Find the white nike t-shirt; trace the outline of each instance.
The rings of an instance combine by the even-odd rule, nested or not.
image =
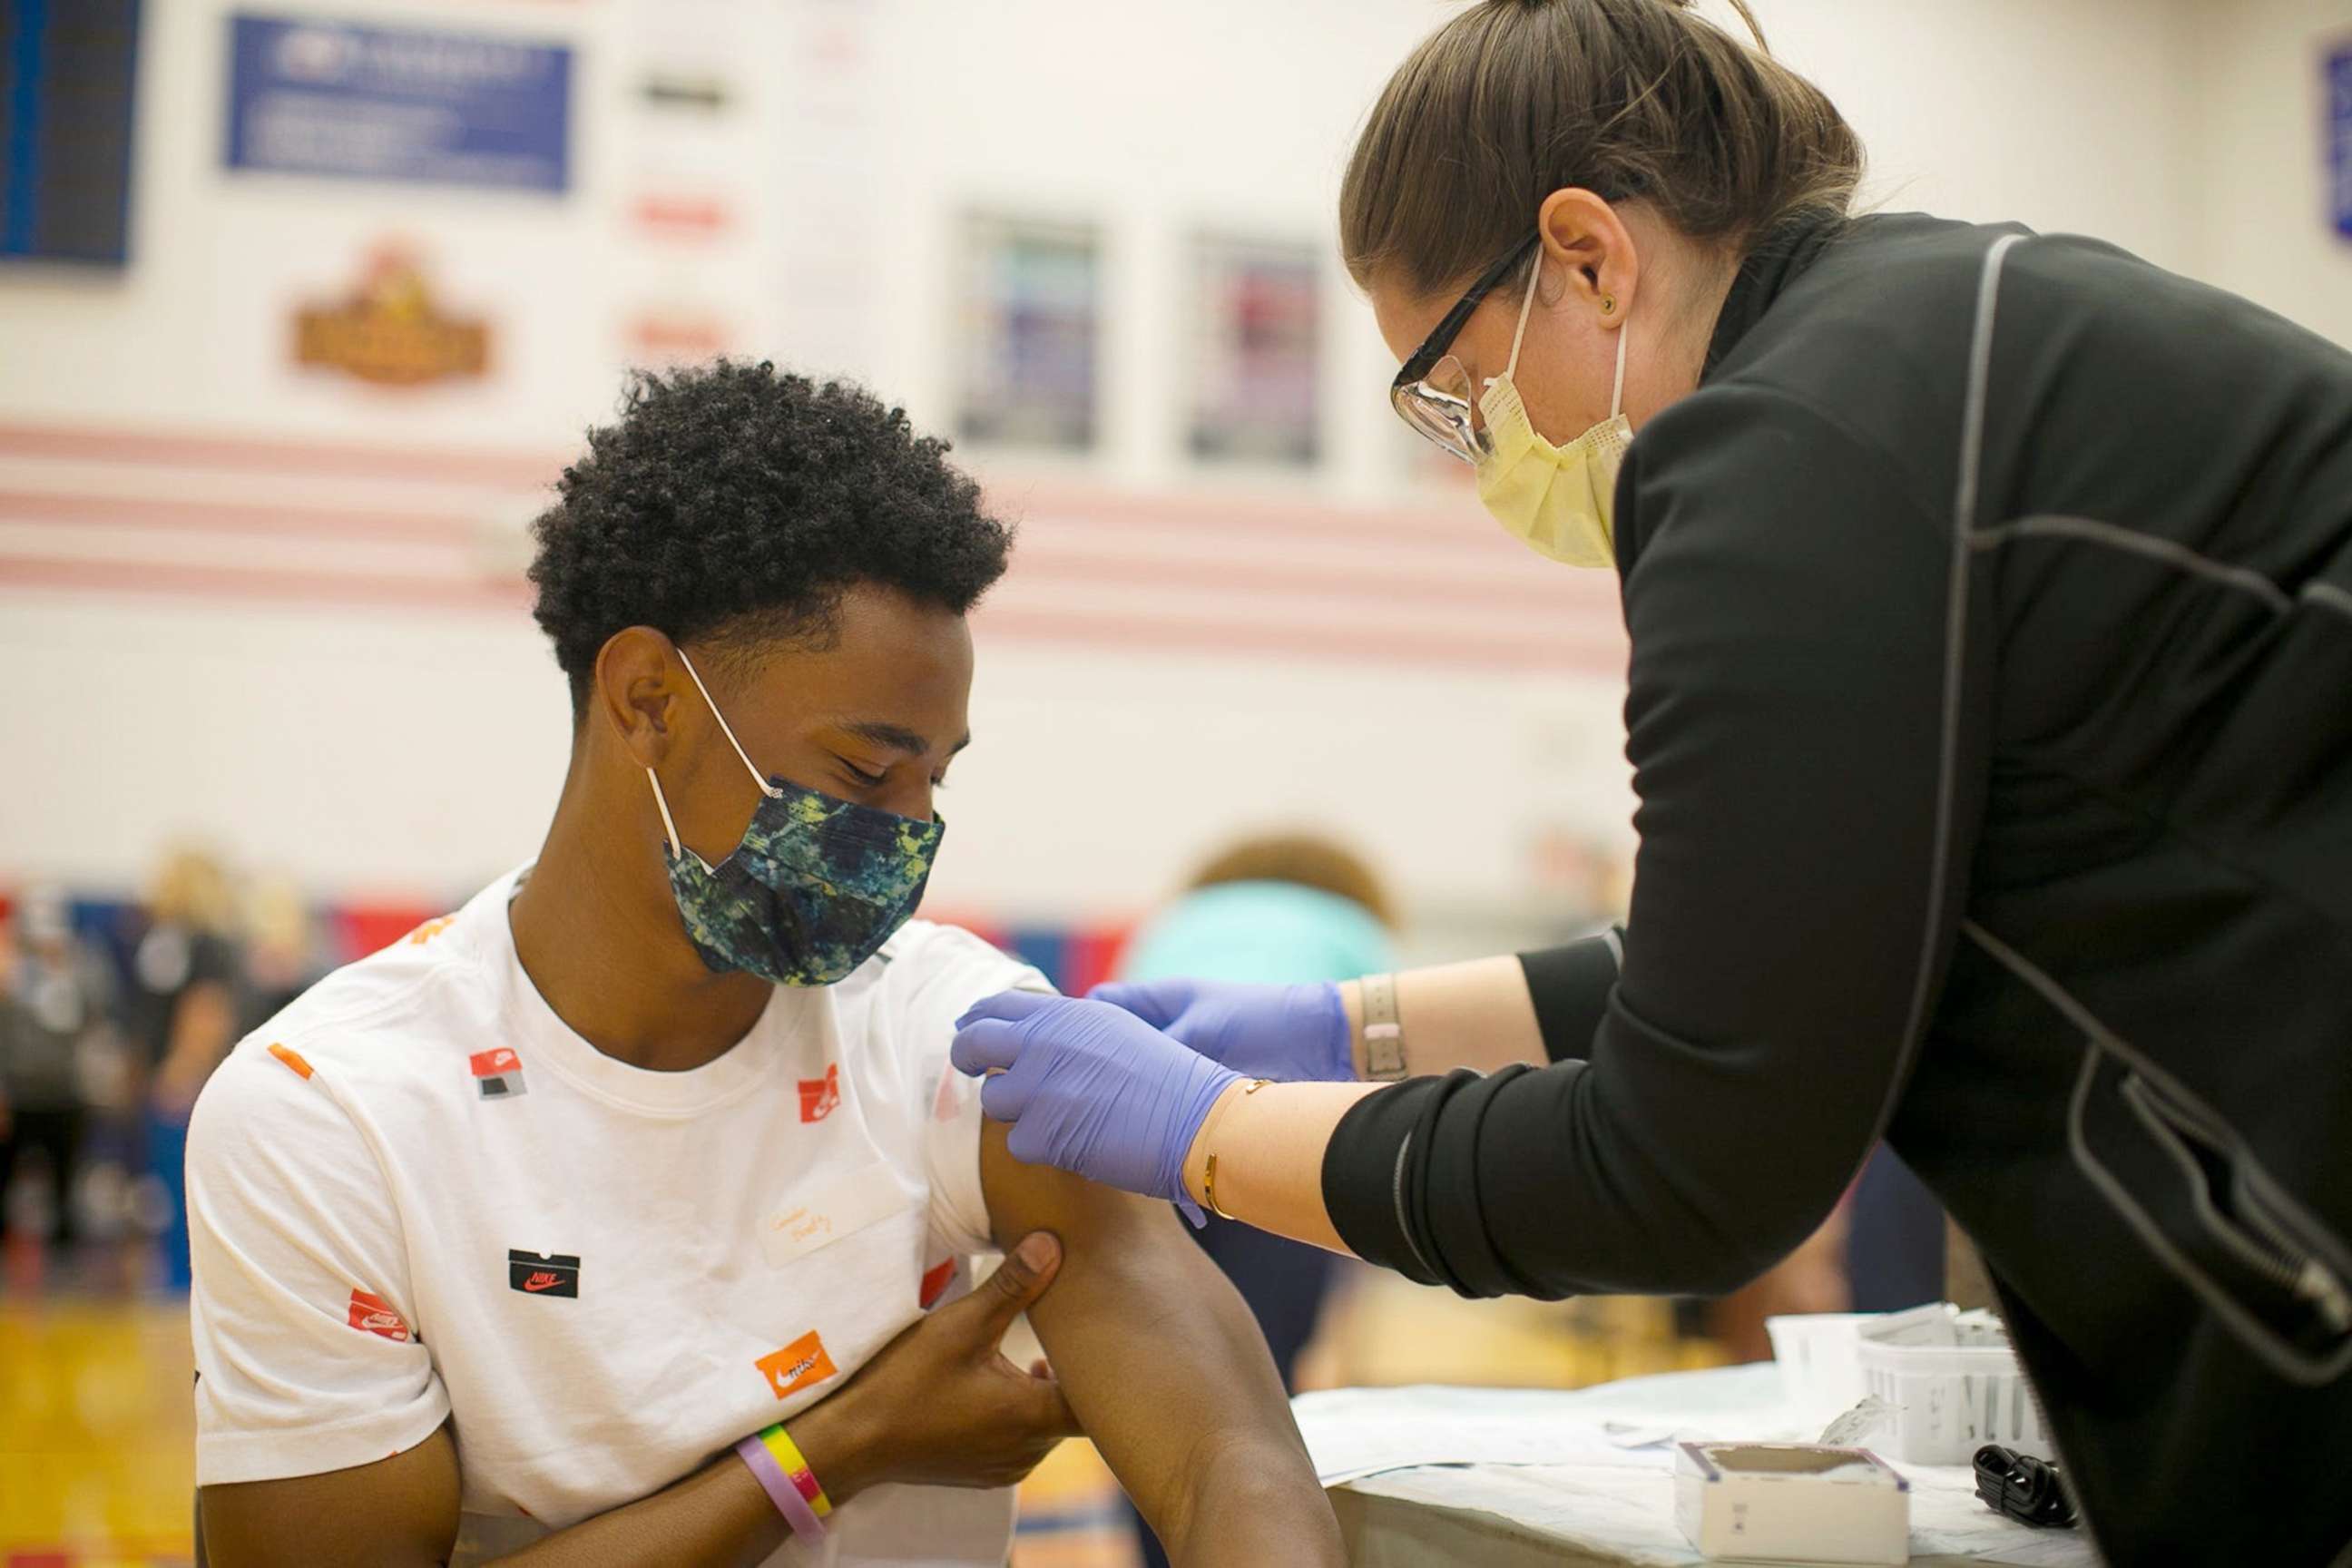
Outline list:
[[[980,1180],[978,1087],[947,1065],[954,1019],[978,998],[1007,988],[1048,989],[1041,976],[964,931],[916,921],[839,985],[779,989],[751,1034],[715,1061],[683,1073],[640,1070],[601,1054],[558,1019],[519,964],[507,918],[518,871],[379,954],[334,973],[236,1047],[203,1092],[187,1143],[200,1485],[277,1479],[368,1464],[411,1447],[453,1417],[465,1513],[455,1563],[469,1563],[661,1489],[755,1431],[821,1400],[925,1310],[965,1289],[963,1258],[992,1247]],[[1013,1527],[1012,1492],[882,1485],[837,1508],[822,1552],[787,1544],[772,1563],[1003,1563]]]

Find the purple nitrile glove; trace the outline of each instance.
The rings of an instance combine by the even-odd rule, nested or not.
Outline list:
[[[1007,1145],[1016,1160],[1055,1167],[1126,1191],[1175,1202],[1197,1226],[1205,1222],[1181,1183],[1183,1164],[1202,1122],[1218,1096],[1241,1077],[1176,1043],[1128,1012],[1101,1002],[1009,991],[980,1002],[959,1020],[950,1061],[968,1076],[991,1073],[981,1088],[982,1109],[990,1118],[1012,1124]]]
[[[1141,983],[1112,983],[1096,987],[1088,996],[1119,1006],[1203,1056],[1244,1075],[1283,1081],[1355,1081],[1352,1044],[1339,985],[1328,983],[1279,985],[1172,978]]]

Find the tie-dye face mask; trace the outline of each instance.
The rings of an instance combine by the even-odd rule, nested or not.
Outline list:
[[[875,953],[910,917],[919,900],[943,834],[943,823],[906,818],[761,774],[712,701],[713,715],[764,796],[736,849],[714,868],[682,845],[656,776],[647,769],[667,835],[668,876],[686,929],[704,963],[715,973],[745,971],[790,986],[821,986],[841,982]],[[681,649],[679,657],[708,703],[709,691]]]

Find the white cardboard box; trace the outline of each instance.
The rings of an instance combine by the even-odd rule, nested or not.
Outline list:
[[[1708,1558],[1737,1562],[1902,1565],[1909,1561],[1909,1483],[1867,1449],[1797,1444],[1684,1442],[1677,1447],[1675,1471],[1677,1524],[1694,1546]]]

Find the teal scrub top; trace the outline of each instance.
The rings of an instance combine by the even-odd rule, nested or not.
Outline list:
[[[1187,894],[1147,922],[1129,948],[1120,967],[1120,979],[1140,981],[1183,976],[1225,981],[1293,984],[1346,980],[1394,968],[1394,955],[1387,931],[1363,907],[1346,898],[1295,884],[1272,880],[1215,884]]]

